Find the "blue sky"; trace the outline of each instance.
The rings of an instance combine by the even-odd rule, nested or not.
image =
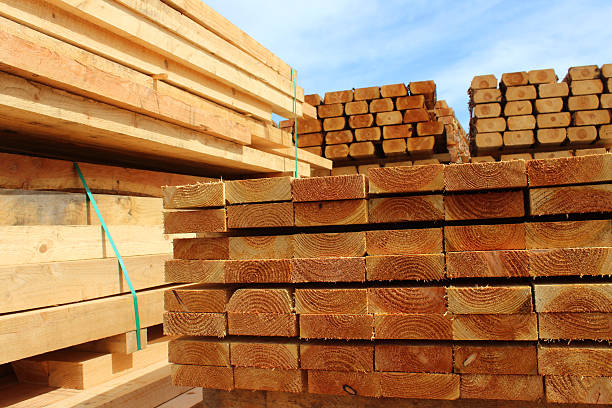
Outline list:
[[[455,111],[464,128],[468,128],[467,90],[474,75],[494,73],[499,79],[502,73],[543,68],[554,68],[561,80],[570,66],[612,63],[612,0],[508,1],[482,0],[421,0],[411,1],[389,0],[315,0],[292,2],[276,0],[204,0],[208,4],[288,63],[298,70],[298,83],[308,93],[318,93],[322,96],[328,91],[432,79],[438,84],[438,99],[445,99]]]

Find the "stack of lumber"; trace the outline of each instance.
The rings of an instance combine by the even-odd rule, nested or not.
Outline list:
[[[314,108],[304,102],[303,90],[296,85],[295,74],[288,65],[200,1],[176,0],[107,0],[83,3],[76,0],[1,0],[0,6],[0,130],[2,137],[0,148],[7,151],[49,155],[58,158],[94,160],[128,166],[217,177],[228,174],[293,172],[295,168],[293,145],[290,134],[275,127],[271,114],[293,117],[294,91],[297,95],[296,112],[298,117],[317,116]],[[298,150],[298,174],[309,175],[310,167],[331,169],[331,162],[306,151]]]
[[[365,174],[368,168],[377,167],[389,163],[399,162],[404,165],[411,160],[421,164],[425,160],[458,161],[457,144],[456,139],[465,139],[465,133],[454,117],[454,113],[445,102],[436,100],[436,84],[432,81],[410,82],[407,86],[403,83],[335,92],[327,92],[323,100],[319,95],[306,95],[306,101],[317,107],[317,118],[297,120],[297,146],[312,153],[324,156],[334,161],[334,167],[348,167],[342,170],[336,170],[333,174]],[[280,127],[292,130],[293,120],[281,122]],[[449,146],[453,154],[449,155]],[[356,168],[361,165],[361,172]]]
[[[471,117],[470,128],[472,155],[475,161],[482,161],[562,157],[604,153],[612,146],[612,127],[610,110],[612,106],[612,64],[606,64],[600,68],[596,65],[571,67],[562,82],[558,82],[553,68],[502,74],[499,87],[495,75],[482,75],[474,77],[469,92]]]
[[[459,399],[545,401],[552,403],[612,403],[611,347],[603,341],[612,341],[612,279],[612,154],[567,158],[442,165],[438,164],[370,169],[367,174],[296,179],[284,178],[234,181],[166,188],[164,194],[166,234],[195,233],[197,237],[174,239],[174,259],[166,264],[166,281],[192,285],[165,292],[164,333],[181,337],[170,342],[169,355],[175,385],[232,390],[254,390],[372,397],[451,400]]]

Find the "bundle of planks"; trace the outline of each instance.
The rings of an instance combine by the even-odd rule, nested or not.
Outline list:
[[[165,188],[165,233],[198,233],[198,237],[174,239],[174,259],[166,263],[166,281],[193,285],[165,293],[165,334],[184,336],[170,342],[169,352],[174,384],[228,390],[240,389],[376,397],[426,399],[485,399],[612,404],[611,347],[598,341],[612,341],[612,282],[609,277],[612,266],[612,154],[568,158],[484,163],[371,168],[367,174],[298,179],[282,178],[235,181]]]
[[[306,95],[306,101],[317,107],[317,118],[298,120],[298,146],[315,154],[322,155],[335,162],[334,167],[347,167],[342,170],[338,169],[332,174],[356,174],[359,165],[363,174],[370,168],[394,162],[405,165],[408,160],[415,160],[420,163],[424,160],[458,161],[457,139],[465,139],[465,133],[446,102],[436,100],[436,84],[432,81],[404,83],[332,92],[327,92],[323,101],[319,95]],[[292,129],[293,120],[281,122],[281,128]]]
[[[284,62],[200,1],[188,0],[108,0],[84,3],[74,0],[1,0],[0,6],[0,129],[2,136],[0,147],[5,151],[51,155],[58,158],[94,160],[120,165],[216,177],[228,174],[293,172],[295,167],[291,135],[273,125],[272,113],[293,118],[294,90],[297,94],[297,117],[317,116],[314,108],[304,102],[303,90],[296,85],[295,72]],[[308,176],[311,166],[330,170],[331,162],[300,149],[297,156],[299,174]]]
[[[499,86],[495,75],[482,75],[474,77],[469,91],[471,119],[470,128],[472,155],[475,161],[503,160],[562,157],[603,153],[612,146],[612,130],[610,110],[612,106],[612,64],[605,64],[600,69],[597,65],[572,67],[562,82],[557,82],[557,77],[553,69],[544,69],[503,74]]]

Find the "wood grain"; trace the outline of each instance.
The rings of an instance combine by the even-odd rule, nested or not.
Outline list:
[[[163,317],[164,333],[168,335],[185,335],[202,336],[223,337],[227,334],[226,327],[226,321],[225,314],[221,313],[194,313],[172,312],[165,312]]]
[[[464,315],[456,315],[452,323],[454,340],[538,340],[538,323],[536,313],[529,314],[486,314]]]
[[[451,313],[466,315],[475,314],[515,314],[528,313],[533,312],[531,286],[487,286],[485,287],[449,287],[446,289],[448,301],[448,308]]]
[[[221,208],[217,209],[208,209],[188,211],[178,211],[164,212],[164,232],[167,234],[188,233],[209,232],[225,232],[227,229],[225,209]]]
[[[448,191],[462,191],[527,187],[527,176],[525,162],[517,161],[504,161],[502,162],[490,162],[459,164],[452,164],[444,167],[444,173],[445,189]]]
[[[297,320],[295,314],[280,314],[276,313],[272,314],[262,313],[227,313],[228,327],[228,335],[262,336],[294,337],[298,335]]]
[[[446,221],[462,220],[523,217],[525,214],[523,191],[508,191],[506,192],[470,193],[464,194],[447,195],[444,197],[445,219]]]
[[[367,288],[367,309],[368,313],[388,314],[400,314],[404,313],[423,314],[428,314],[445,313],[447,309],[445,296],[446,292],[444,287],[398,287],[394,288]]]
[[[452,338],[451,318],[450,315],[436,314],[379,314],[374,316],[374,339],[398,339],[448,340]]]
[[[295,221],[295,226],[345,225],[364,224],[368,224],[368,209],[367,200],[363,199],[357,200],[343,200],[331,201],[309,202],[298,202],[294,203]]]
[[[289,227],[294,225],[294,217],[293,204],[290,202],[282,202],[278,203],[261,203],[232,205],[227,207],[227,220],[228,228],[236,229],[245,228],[262,228]]]
[[[285,283],[291,281],[290,259],[255,259],[253,260],[236,260],[224,262],[224,283]]]
[[[208,289],[198,288],[196,289],[172,289],[164,292],[164,308],[166,311],[189,312],[216,313],[224,313],[226,304],[229,299],[229,292],[225,289]]]
[[[525,225],[521,223],[517,224],[476,225],[460,226],[444,226],[445,251],[480,251],[526,249],[525,232]]]
[[[575,404],[612,404],[612,378],[608,377],[563,376],[545,376],[546,394],[546,400],[552,403]]]
[[[571,186],[561,187],[539,188],[529,190],[530,210],[531,215],[549,215],[554,214],[612,212],[612,184],[604,184],[600,185]]]
[[[530,187],[589,183],[612,181],[612,155],[593,155],[587,156],[541,160],[532,160],[527,163],[527,169]]]
[[[535,375],[497,375],[475,374],[461,374],[461,394],[462,398],[473,398],[512,401],[536,401],[541,400],[544,396],[543,377]]]
[[[459,398],[460,392],[459,376],[454,374],[407,373],[381,373],[381,387],[383,397],[390,397],[420,399],[428,399],[455,400]]]
[[[535,304],[537,312],[560,312],[583,313],[595,312],[612,313],[612,284],[604,283],[596,283],[576,284],[569,283],[565,284],[534,284]]]
[[[380,397],[381,393],[380,388],[380,373],[360,373],[336,371],[308,370],[308,389],[309,393],[335,395],[342,395],[353,394],[368,397]]]
[[[197,365],[180,365],[176,364],[172,366],[172,384],[175,386],[200,387],[230,391],[234,389],[234,373],[232,367],[199,366]]]
[[[189,337],[183,337],[170,340],[168,346],[168,361],[172,363],[181,364],[216,366],[230,367],[230,359],[229,346],[228,342]]]
[[[371,372],[374,368],[374,346],[370,345],[321,344],[300,344],[300,365],[302,369],[313,370],[360,372]]]
[[[431,221],[442,220],[445,214],[444,203],[442,195],[427,195],[423,196],[395,197],[388,197],[376,198],[368,200],[368,218],[370,223],[385,223],[409,221]]]
[[[590,346],[558,345],[540,345],[538,348],[538,370],[541,375],[561,375],[584,376],[600,377],[605,376],[609,377],[612,376],[612,350],[609,346],[603,345]]]
[[[298,314],[358,314],[366,313],[368,298],[366,289],[295,289],[295,309]]]
[[[329,233],[307,234],[298,234],[294,236],[295,254],[296,258],[345,257],[357,257],[364,256],[366,251],[366,234],[362,232],[347,232],[345,233]]]
[[[169,209],[219,207],[225,206],[225,184],[222,182],[214,182],[210,183],[197,183],[189,185],[179,186],[162,186],[163,202],[164,208]]]
[[[508,343],[504,344],[489,344],[483,345],[461,344],[453,345],[454,365],[454,371],[463,374],[538,374],[538,354],[535,344]]]
[[[419,254],[417,255],[393,255],[371,256],[366,257],[366,265],[367,281],[420,280],[426,281],[441,280],[445,278],[444,267],[444,254]]]
[[[228,250],[228,255],[229,259],[237,260],[258,259],[283,259],[293,257],[294,249],[294,237],[291,235],[281,235],[277,236],[262,236],[240,237],[229,237]]]
[[[365,259],[361,257],[346,257],[342,258],[297,258],[291,260],[291,281],[294,283],[309,282],[364,282],[366,273]]]
[[[590,340],[612,340],[612,314],[608,313],[538,313],[539,319],[539,334],[541,339]]]
[[[255,341],[232,341],[229,346],[232,366],[241,367],[253,367],[269,369],[298,369],[298,345],[294,343]]]
[[[367,251],[368,255],[391,255],[414,254],[442,253],[442,228],[425,228],[423,229],[392,230],[378,231],[370,231],[366,232]]]
[[[300,370],[289,370],[277,369],[271,370],[259,368],[245,367],[234,367],[234,376],[235,388],[240,389],[289,392],[294,393],[301,393],[306,389],[305,374]]]
[[[202,283],[224,283],[224,262],[216,260],[191,260],[174,259],[166,261],[165,267],[165,282]]]
[[[408,372],[415,373],[420,372],[443,373],[451,373],[453,369],[453,351],[451,345],[411,345],[389,344],[375,344],[375,367],[377,371],[396,372]]]
[[[444,188],[444,174],[445,166],[440,164],[431,164],[433,165],[413,166],[387,167],[368,170],[369,190],[370,194],[401,193],[432,191],[442,191]]]
[[[299,319],[300,331],[300,338],[305,339],[357,339],[370,340],[373,336],[372,328],[373,316],[364,314],[301,314]]]
[[[561,248],[555,249],[533,250],[528,251],[529,257],[529,274],[534,277],[545,276],[558,276],[609,275],[612,268],[612,248]]]
[[[363,199],[367,197],[366,194],[367,190],[366,179],[364,175],[348,175],[344,176],[336,176],[296,179],[292,181],[292,197],[294,202],[327,201],[357,199]]]
[[[526,243],[528,249],[539,249],[571,247],[612,246],[612,235],[611,231],[612,225],[612,220],[591,220],[589,221],[538,222],[525,224],[526,234]]]
[[[208,260],[229,259],[229,245],[228,238],[224,237],[220,237],[218,238],[200,238],[176,239],[173,241],[174,255],[174,259],[199,260]]]
[[[287,289],[266,289],[242,288],[235,290],[227,303],[226,311],[233,313],[252,313],[275,314],[291,314],[293,309],[292,293]]]
[[[446,273],[449,278],[500,277],[525,277],[529,276],[528,252],[523,250],[502,250],[500,251],[480,251],[458,252],[446,252]]]

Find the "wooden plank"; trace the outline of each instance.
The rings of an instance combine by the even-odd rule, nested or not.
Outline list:
[[[228,238],[224,237],[219,237],[215,238],[198,238],[176,239],[173,241],[174,253],[174,259],[195,260],[208,260],[229,259],[229,247]],[[183,266],[187,266],[190,264],[183,264]]]
[[[200,207],[204,208],[209,207],[223,207],[225,204],[225,186],[223,182],[214,182],[210,183],[198,183],[180,186],[162,186],[163,202],[164,208],[169,209],[191,208]]]
[[[291,235],[279,235],[277,236],[262,236],[240,237],[229,237],[229,259],[237,260],[260,259],[284,259],[293,257],[294,253],[294,243],[295,237]]]
[[[575,283],[573,284],[540,284],[534,285],[535,300],[536,312],[560,313],[589,313],[593,312],[612,313],[612,285],[604,283],[589,283],[581,284]]]
[[[172,384],[176,386],[201,387],[206,388],[219,389],[229,391],[234,389],[234,377],[233,369],[229,367],[203,366],[193,365],[182,365],[174,364],[172,367]]]
[[[452,336],[454,340],[538,340],[538,319],[536,313],[526,313],[524,314],[489,314],[455,315],[452,324]]]
[[[502,148],[504,142],[502,136],[501,132],[489,132],[485,133],[477,133],[475,138],[475,142],[476,146],[478,152],[485,152],[498,150]]]
[[[459,278],[504,277],[529,277],[529,265],[528,252],[519,250],[502,250],[500,251],[479,251],[457,252],[446,252],[446,273],[448,277],[452,279]]]
[[[504,116],[530,115],[532,114],[532,105],[531,101],[527,100],[523,100],[519,101],[515,101],[507,102],[504,107]],[[530,117],[535,125],[535,119],[532,115]],[[507,118],[509,125],[511,118]],[[516,130],[515,128],[510,130]]]
[[[297,258],[291,260],[291,283],[312,282],[364,282],[366,273],[365,266],[365,259],[361,257],[348,257],[344,258]]]
[[[526,243],[528,249],[542,249],[551,248],[574,247],[612,246],[612,220],[592,220],[590,221],[537,222],[525,224],[526,234]]]
[[[453,287],[446,288],[448,304],[448,310],[453,313],[462,315],[481,314],[515,314],[528,313],[533,312],[531,286],[498,286],[476,287]]]
[[[528,73],[524,71],[521,72],[503,73],[501,78],[501,82],[504,86],[509,87],[527,85],[529,81]]]
[[[369,223],[385,223],[409,221],[429,221],[442,220],[444,217],[445,209],[442,195],[427,195],[423,196],[395,197],[388,197],[376,198],[368,200],[368,217]]]
[[[612,367],[610,363],[612,355],[612,349],[606,346],[577,346],[569,345],[565,346],[545,345],[538,346],[538,370],[541,375],[564,375],[596,377],[605,376],[612,376]]]
[[[285,283],[291,281],[290,259],[253,259],[251,260],[234,260],[225,262],[224,267],[224,281],[227,283]],[[274,250],[273,246],[270,250]]]
[[[374,339],[406,339],[421,340],[448,340],[452,339],[452,319],[450,315],[438,314],[414,314],[378,314],[374,316]]]
[[[265,178],[246,180],[237,180],[224,182],[225,186],[228,204],[239,204],[263,202],[291,201],[291,177],[273,177],[271,178]]]
[[[458,344],[453,346],[454,364],[454,368],[455,372],[463,374],[520,374],[529,375],[538,374],[538,354],[536,350],[536,346],[532,344],[509,343],[505,344],[490,344],[482,345]]]
[[[410,109],[418,109],[425,108],[425,97],[422,95],[412,95],[408,96],[404,96],[396,98],[396,108],[398,111]]]
[[[386,98],[391,97],[399,97],[407,95],[407,89],[404,83],[395,84],[383,85],[380,89],[382,97]]]
[[[295,221],[296,226],[346,225],[361,224],[368,224],[368,209],[367,200],[363,199],[359,200],[347,200],[312,202],[298,202],[294,203]]]
[[[444,267],[444,254],[420,254],[418,255],[396,255],[370,256],[366,257],[366,272],[368,281],[399,280],[421,280],[426,281],[441,280],[445,278]]]
[[[7,129],[21,132],[41,134],[63,142],[77,143],[100,148],[114,148],[121,147],[124,153],[141,154],[146,153],[157,158],[170,157],[177,160],[205,163],[227,167],[236,166],[253,171],[284,171],[284,164],[282,158],[254,149],[223,140],[166,122],[99,102],[73,95],[17,77],[6,74],[1,74],[2,82],[4,86],[1,90],[0,102],[3,112],[0,122]],[[262,161],[265,157],[269,160],[266,165]],[[56,107],[70,105],[70,109]],[[91,138],[91,134],[97,134],[98,138]],[[42,131],[39,124],[46,125]]]
[[[92,225],[48,226],[0,226],[0,234],[3,238],[4,257],[0,261],[0,265],[23,264],[25,259],[30,263],[69,261],[85,259],[97,259],[113,256],[114,252],[102,232],[101,227]],[[122,256],[148,255],[170,253],[170,239],[162,234],[161,226],[116,225],[108,227]]]
[[[549,159],[554,158],[569,157],[573,156],[573,155],[572,151],[568,151],[566,150],[564,151],[540,152],[536,152],[533,154],[533,158],[536,159]]]
[[[359,142],[353,143],[349,146],[349,154],[352,158],[357,159],[366,158],[374,156],[375,148],[372,142]],[[389,142],[390,141],[386,141],[382,143]],[[399,140],[398,138],[394,140]]]
[[[557,77],[553,68],[549,69],[544,69],[532,70],[528,71],[528,79],[530,84],[534,84],[557,83]]]
[[[446,313],[447,309],[446,304],[446,291],[444,287],[396,287],[394,288],[368,288],[367,293],[367,312],[381,314],[427,314]]]
[[[354,89],[354,99],[357,101],[376,99],[380,98],[380,88],[376,86],[372,87]]]
[[[213,260],[192,260],[172,259],[165,262],[165,278],[166,282],[205,283],[224,283],[224,265],[223,261]]]
[[[570,145],[579,144],[589,144],[595,141],[597,137],[598,133],[596,126],[579,126],[577,127],[569,127],[567,130],[567,134],[569,141]]]
[[[478,89],[482,89],[497,88],[497,78],[492,73],[487,75],[480,75],[476,76],[472,79],[470,88],[475,90]]]
[[[459,387],[460,383],[460,379],[458,375],[450,374],[409,373],[408,373],[381,373],[381,387],[383,397],[390,397],[420,399],[451,400],[455,400],[459,398],[460,392]]]
[[[474,225],[458,226],[452,226],[448,225],[444,227],[445,251],[484,251],[501,250],[526,249],[525,225],[521,223],[517,224]]]
[[[585,339],[594,340],[612,340],[612,315],[609,313],[538,313],[540,338],[545,339],[572,339],[581,340]]]
[[[525,213],[524,198],[522,191],[510,191],[506,192],[498,192],[476,193],[449,195],[444,196],[445,221],[480,219],[524,217]],[[516,161],[514,162],[498,162],[501,163],[521,163]]]
[[[603,91],[603,83],[601,79],[590,79],[586,80],[579,80],[570,82],[570,91],[572,95],[578,95],[601,94]]]
[[[602,185],[594,185],[542,188],[533,189],[529,191],[530,205],[530,215],[569,214],[567,213],[612,212],[612,184],[604,184]]]
[[[313,147],[322,145],[323,141],[323,132],[319,132],[315,133],[304,134],[298,135],[297,143],[299,148],[308,147]]]
[[[366,397],[380,397],[381,393],[380,382],[380,373],[359,373],[340,371],[308,370],[308,392],[316,394],[339,395],[358,395]],[[326,400],[330,399],[326,395]]]
[[[418,109],[409,109],[404,112],[404,117],[403,119],[404,123],[410,123],[425,122],[430,120],[429,115],[425,109],[420,108]]]
[[[228,319],[228,335],[263,336],[294,337],[298,334],[297,318],[295,314],[286,314],[246,313],[233,313],[229,312],[227,317]]]
[[[566,97],[569,93],[569,85],[565,82],[559,82],[561,83],[542,84],[538,85],[538,96],[541,98]]]
[[[507,126],[508,130],[513,131],[524,130],[535,129],[536,125],[536,118],[532,115],[522,115],[520,116],[511,116],[507,118]]]
[[[562,112],[558,113],[549,113],[539,114],[536,116],[537,124],[537,128],[551,128],[566,127],[570,125],[571,119],[571,114],[568,112]]]
[[[201,313],[191,312],[187,313],[179,312],[165,312],[163,316],[164,330],[164,334],[171,335],[211,336],[216,337],[223,337],[227,334],[225,313]]]
[[[577,126],[593,125],[597,125],[608,124],[611,120],[611,116],[608,110],[603,109],[601,110],[590,110],[578,111],[574,112],[572,116],[573,120],[573,124]]]
[[[313,344],[309,343],[307,344],[300,344],[300,368],[307,370],[343,371],[352,372],[371,372],[374,368],[374,346],[370,345],[321,344],[315,343]]]
[[[551,98],[537,99],[535,102],[535,109],[537,113],[554,113],[561,112],[563,108],[563,99],[559,97],[555,98]]]
[[[501,105],[498,103],[486,103],[480,104],[475,105],[473,111],[474,117],[479,118],[493,118],[501,116]]]
[[[295,300],[295,311],[299,314],[362,314],[368,312],[368,294],[366,289],[296,289],[294,294]]]
[[[564,376],[545,376],[546,396],[547,401],[552,403],[577,404],[612,404],[612,378],[606,377]]]
[[[111,353],[130,354],[138,350],[137,339],[137,334],[136,330],[128,331],[128,332],[109,337],[78,345],[74,347],[75,350],[99,353]],[[140,329],[141,347],[142,349],[146,348],[147,342],[147,329]]]
[[[223,208],[210,209],[174,211],[164,212],[164,233],[168,234],[208,232],[227,232],[226,215],[226,210]]]
[[[359,142],[360,141],[377,141],[381,139],[381,129],[378,127],[371,127],[367,128],[355,129],[355,140]],[[377,124],[381,126],[384,124],[387,124],[401,123],[401,117],[399,121],[395,121],[392,117],[387,123],[387,119],[379,114],[377,114]],[[379,119],[379,115],[381,117],[380,122],[383,123],[378,123]],[[393,113],[400,113],[398,112],[390,112]]]
[[[443,373],[451,373],[453,368],[453,351],[450,345],[414,345],[392,344],[377,344],[375,347],[375,367],[376,371],[394,372],[408,372],[415,373],[420,372]]]
[[[117,269],[117,260],[113,258],[46,263],[24,264],[19,264],[0,267],[0,278],[5,283],[0,290],[2,309],[5,313],[48,306],[83,301],[123,293],[129,291],[127,284]],[[136,290],[162,285],[164,281],[164,262],[170,259],[170,254],[127,257],[122,258],[129,272],[132,283]]]
[[[296,179],[292,181],[292,197],[294,202],[325,201],[355,199],[361,199],[366,198],[366,178],[362,175],[354,175],[352,176],[339,176],[312,178]]]
[[[475,374],[461,374],[461,397],[468,399],[472,398],[498,400],[533,401],[540,401],[544,396],[544,386],[542,377],[535,375],[497,375]]]
[[[563,127],[564,128],[537,129],[537,140],[540,145],[545,146],[554,146],[562,144],[566,138],[567,134],[567,128]]]
[[[365,314],[301,314],[299,321],[299,336],[303,339],[341,339],[345,340],[352,339],[360,339],[369,340],[373,338],[373,316]]]
[[[84,191],[82,183],[76,173],[72,162],[4,153],[0,153],[0,186],[4,189],[39,190],[70,191]],[[212,179],[175,174],[84,163],[80,163],[79,166],[91,190],[95,193],[104,193],[158,197],[162,197],[161,187],[165,185],[173,185],[208,181]]]
[[[475,104],[486,103],[501,102],[502,99],[501,90],[492,88],[494,89],[477,89],[474,91],[472,99]]]
[[[319,105],[317,108],[318,118],[325,118],[338,117],[344,115],[344,104],[339,103],[337,104],[331,104]]]
[[[510,161],[506,162],[492,162],[457,164],[452,164],[444,167],[445,190],[450,191],[460,191],[481,190],[507,188],[519,188],[527,186],[527,179],[526,166],[524,162],[516,161]]]
[[[297,258],[312,258],[335,257],[360,257],[365,255],[366,249],[366,234],[363,232],[348,232],[344,233],[329,233],[307,234],[298,234],[294,235],[294,256]]]
[[[426,191],[442,191],[444,187],[444,181],[443,177],[444,165],[435,165],[415,166],[409,167],[405,166],[399,167],[387,167],[368,170],[369,194],[397,193],[417,192]]]
[[[612,181],[612,156],[608,155],[595,155],[591,156],[563,158],[549,160],[534,160],[527,163],[527,169],[530,186],[547,186],[569,184],[594,183],[595,182]]]
[[[239,342],[233,341],[230,345],[231,365],[238,367],[254,367],[268,369],[298,369],[298,345],[294,343],[281,343],[258,341],[249,341]]]
[[[213,289],[195,288],[193,289],[177,289],[167,290],[164,294],[164,308],[166,311],[187,312],[220,313],[225,312],[225,306],[229,298],[229,294],[227,290],[223,289]]]
[[[367,114],[369,110],[369,106],[367,102],[363,100],[362,101],[358,101],[346,103],[345,106],[345,111],[346,115],[350,116],[363,114]]]
[[[348,157],[349,151],[349,146],[346,144],[338,144],[336,145],[327,145],[325,148],[325,157],[329,159],[334,159],[339,160]]]
[[[536,99],[537,95],[536,89],[534,85],[524,85],[522,86],[514,86],[506,88],[504,95],[506,101],[512,101],[525,100]]]
[[[382,99],[377,99],[370,101],[369,105],[369,109],[370,113],[375,113],[382,112],[393,111],[394,107],[393,99],[389,98],[380,98]]]
[[[135,330],[132,295],[121,295],[67,305],[0,316],[0,335],[3,352],[0,360],[0,364],[13,361],[86,342]],[[165,288],[137,292],[141,328],[161,323],[163,308],[163,293]]]
[[[168,361],[172,363],[181,364],[230,367],[230,352],[229,343],[217,339],[213,340],[191,337],[183,337],[170,340],[168,347]]]
[[[342,91],[326,92],[324,98],[324,103],[327,104],[348,103],[353,101],[354,97],[354,93],[353,90],[344,90]]]
[[[290,314],[293,309],[292,295],[288,289],[266,289],[243,288],[235,290],[226,306],[226,312],[239,313],[254,313],[277,314]]]
[[[366,231],[366,243],[368,255],[391,255],[442,253],[442,228],[425,228],[423,229],[392,230],[376,231]]]
[[[590,247],[588,248],[561,248],[555,249],[533,250],[528,251],[529,257],[529,274],[534,277],[547,276],[557,276],[608,275],[612,265],[612,248],[602,248]]]
[[[346,126],[346,118],[342,117],[335,117],[331,118],[328,118],[324,119],[323,124],[323,130],[327,132],[328,131],[338,131],[344,129]]]
[[[595,110],[599,108],[599,96],[597,95],[592,94],[588,95],[572,96],[568,98],[568,111],[591,110]]]
[[[293,204],[290,202],[280,202],[278,203],[259,203],[232,205],[227,207],[227,224],[229,229],[256,228],[290,227],[294,225],[294,219]]]

